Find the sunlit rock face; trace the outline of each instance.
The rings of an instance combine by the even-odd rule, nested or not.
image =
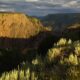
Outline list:
[[[32,40],[33,42],[33,37],[37,35],[38,35],[38,34],[42,29],[42,25],[38,19],[31,17],[28,16],[24,14],[20,13],[10,13],[6,12],[8,13],[0,13],[0,48],[7,48],[11,49],[9,48],[14,49],[12,48],[17,49],[17,48],[19,49],[23,48],[22,49],[27,46],[31,46],[29,45],[33,43]]]
[[[27,38],[36,34],[37,34],[40,29],[41,25],[42,26],[38,21],[37,19],[32,19],[25,15],[26,14],[16,13],[0,13],[0,37],[16,38]]]

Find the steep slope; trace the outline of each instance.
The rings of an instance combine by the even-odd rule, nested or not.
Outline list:
[[[30,47],[31,49],[32,45],[35,45],[36,35],[37,37],[39,33],[44,31],[45,30],[43,26],[39,20],[37,18],[31,17],[27,15],[20,13],[10,13],[6,12],[8,13],[0,13],[0,49],[15,49],[19,50],[17,49],[22,50],[25,48],[29,48]]]
[[[28,16],[24,15],[26,14],[16,13],[0,13],[0,37],[16,38],[28,38],[37,34],[38,34],[39,31],[41,31],[42,26],[40,22],[36,19],[34,19],[36,18],[32,19]]]
[[[22,62],[26,60],[28,61],[32,61],[32,60],[37,53],[38,55],[38,47],[41,42],[44,38],[46,38],[47,35],[48,37],[50,33],[48,33],[48,28],[44,28],[42,24],[41,24],[39,20],[33,17],[27,16],[25,14],[17,13],[0,13],[0,72],[2,72],[6,70],[10,70],[14,68]],[[41,46],[42,47],[41,50],[43,48],[44,50],[44,45],[43,47]]]

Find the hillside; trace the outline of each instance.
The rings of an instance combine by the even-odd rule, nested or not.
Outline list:
[[[15,49],[19,50],[17,49],[24,51],[22,50],[26,48],[26,49],[30,48],[31,49],[36,47],[36,43],[37,45],[39,41],[43,39],[42,38],[46,36],[47,36],[47,32],[49,31],[48,28],[43,27],[42,23],[36,18],[20,13],[12,13],[7,12],[5,13],[0,13],[0,49]],[[40,38],[39,36],[40,34]],[[45,33],[45,36],[44,35]]]
[[[42,27],[42,23],[41,25],[40,21],[35,18],[31,19],[30,17],[25,15],[26,14],[16,13],[0,13],[0,37],[16,38],[28,38],[35,35],[39,33],[40,30],[41,32]]]
[[[80,14],[78,13],[66,13],[62,14],[50,14],[42,18],[41,19],[42,23],[46,26],[52,26],[54,30],[59,30],[57,29],[62,30],[60,29],[65,28],[69,26],[73,25],[77,23],[78,24],[80,24]]]
[[[79,35],[80,31],[80,24],[78,15],[76,13],[76,15],[78,17],[74,18],[75,15],[70,15],[64,14],[57,15],[57,14],[53,16],[54,15],[49,16],[49,18],[45,17],[41,19],[42,23],[36,18],[20,13],[0,13],[0,80],[13,80],[11,79],[18,80],[24,80],[22,79],[29,80],[52,80],[79,80],[80,78],[80,39]],[[47,27],[48,26],[52,26],[51,27]],[[45,27],[43,26],[47,26]],[[74,40],[76,41],[73,41]]]
[[[51,26],[53,30],[53,32],[55,35],[63,37],[64,35],[64,37],[68,37],[69,34],[70,37],[69,38],[73,37],[71,34],[74,34],[74,37],[77,35],[78,36],[79,36],[80,30],[80,14],[78,13],[65,13],[63,14],[50,14],[44,17],[42,17],[40,18],[44,26]],[[77,30],[78,30],[78,31],[77,32]],[[75,33],[76,31],[76,34]],[[65,33],[66,33],[66,34],[65,35]],[[79,37],[78,38],[79,40]]]
[[[48,29],[48,28],[43,27],[43,26],[39,20],[33,17],[31,17],[27,15],[20,13],[15,13],[8,12],[4,13],[0,13],[0,73],[4,72],[4,71],[13,69],[14,68],[22,62],[26,60],[30,60],[31,61],[35,55],[40,53],[36,53],[38,49],[38,47],[42,40],[47,36],[49,36]]]

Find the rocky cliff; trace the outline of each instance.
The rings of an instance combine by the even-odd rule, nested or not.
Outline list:
[[[24,15],[26,14],[18,13],[0,13],[0,48],[24,48],[25,46],[29,46],[29,45],[34,42],[32,42],[34,38],[33,37],[37,35],[39,35],[37,34],[43,30],[43,27],[39,20],[35,18],[28,16]]]
[[[18,13],[0,13],[0,37],[16,38],[28,38],[28,37],[36,35],[41,29],[42,26],[38,20],[34,18],[32,19],[24,14]]]

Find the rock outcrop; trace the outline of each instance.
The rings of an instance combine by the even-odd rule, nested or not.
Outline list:
[[[4,49],[2,48],[11,49],[22,49],[27,46],[27,47],[31,45],[31,44],[35,44],[33,42],[34,36],[38,35],[40,31],[41,32],[43,29],[43,27],[39,20],[35,18],[28,16],[24,15],[26,14],[18,13],[0,13],[0,50],[1,48]]]
[[[32,19],[24,14],[18,13],[0,13],[0,37],[16,38],[28,38],[35,35],[40,31],[42,26],[38,20],[34,18]]]

